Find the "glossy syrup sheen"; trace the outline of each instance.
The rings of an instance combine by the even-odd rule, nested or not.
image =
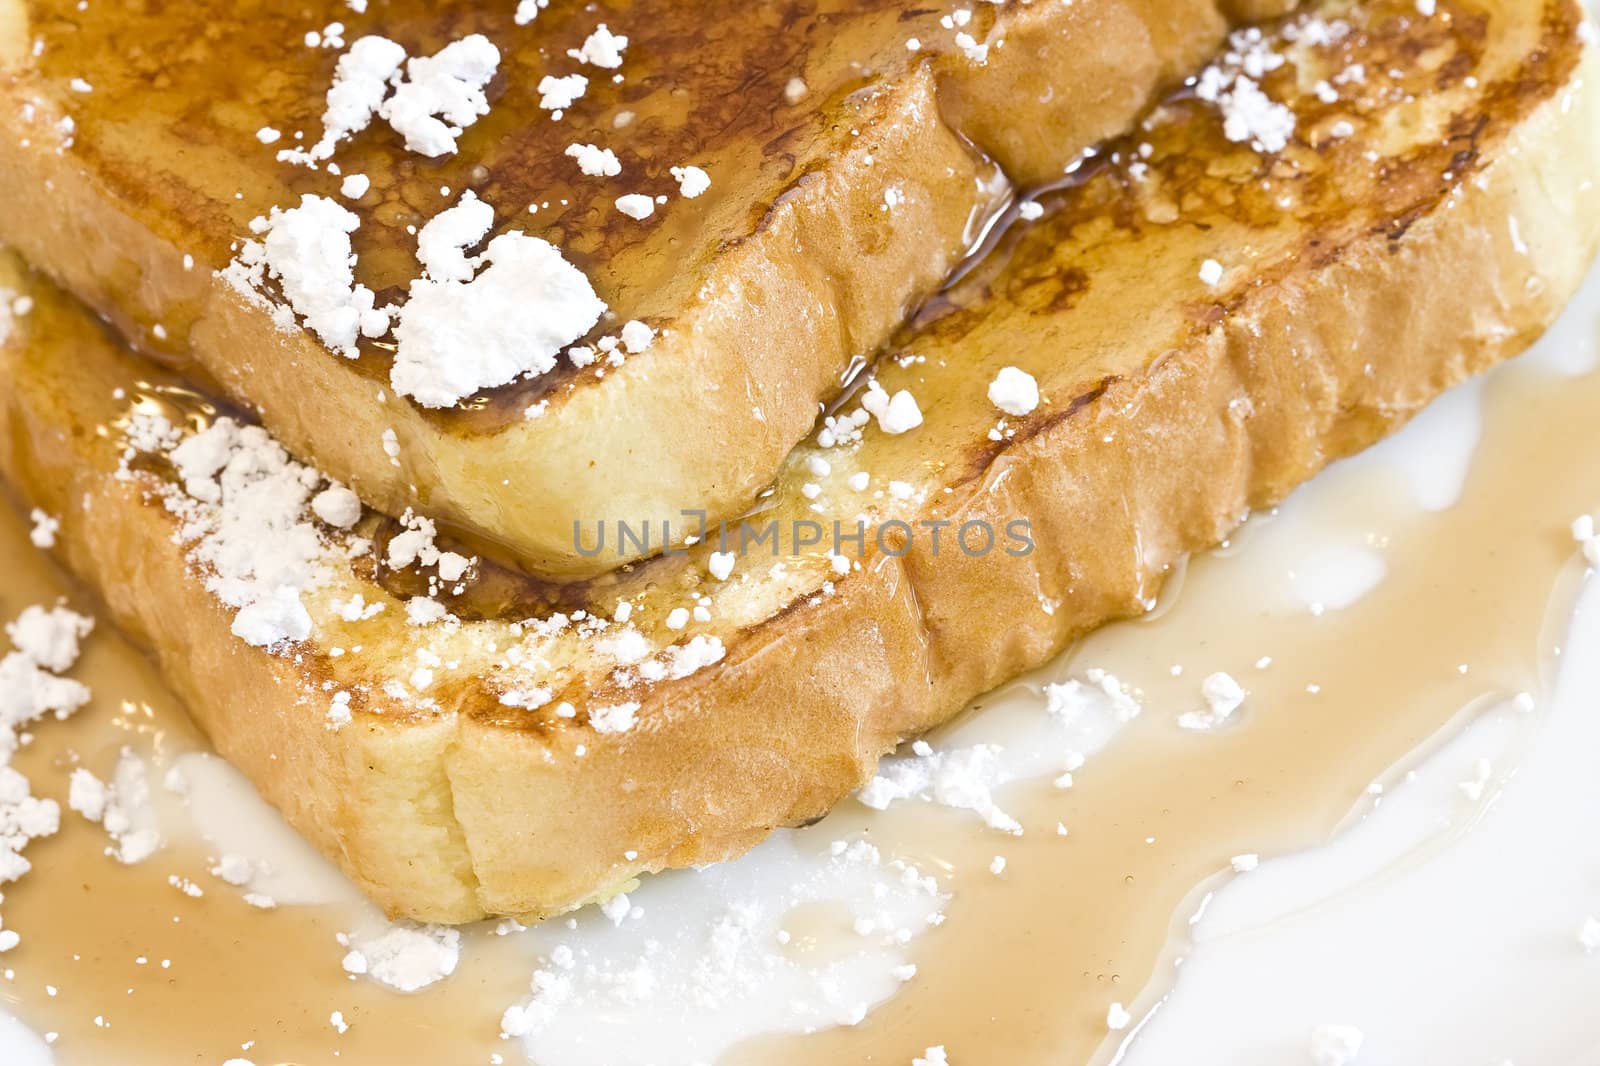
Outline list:
[[[1343,40],[1312,51],[1312,63],[1286,65],[1262,78],[1263,89],[1294,111],[1296,134],[1283,152],[1268,156],[1226,138],[1215,107],[1181,89],[1151,111],[1132,134],[1109,142],[1057,186],[1034,193],[1043,215],[1023,223],[1012,209],[964,271],[914,315],[872,367],[885,391],[909,390],[951,438],[973,443],[927,455],[913,434],[873,442],[873,470],[926,473],[950,484],[949,466],[979,478],[1004,451],[1076,414],[1113,382],[1143,379],[1166,357],[1201,346],[1220,320],[1242,310],[1283,276],[1327,267],[1363,241],[1398,241],[1416,220],[1436,210],[1478,172],[1495,141],[1570,76],[1572,23],[1535,26],[1547,47],[1506,48],[1519,62],[1488,58],[1490,16],[1477,4],[1440,5],[1442,16],[1419,24],[1408,4],[1376,4]],[[1026,419],[1012,420],[1015,435],[1005,443],[986,438],[996,416],[982,385],[1008,364],[1023,367],[1036,377],[1046,404]],[[1247,274],[1249,284],[1208,289],[1196,279],[1201,262],[1213,255]],[[1325,104],[1310,88],[1354,64],[1368,68],[1361,86],[1342,85],[1339,101]],[[1147,313],[1130,316],[1129,302],[1159,293]],[[1353,133],[1335,135],[1337,123],[1348,123]]]

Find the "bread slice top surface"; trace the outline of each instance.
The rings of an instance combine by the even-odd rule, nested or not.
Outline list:
[[[919,526],[958,512],[1027,441],[1066,420],[1092,421],[1101,406],[1138,402],[1140,386],[1286,277],[1322,268],[1367,242],[1393,246],[1416,221],[1440,213],[1527,112],[1567,85],[1578,62],[1578,14],[1568,5],[1444,3],[1430,19],[1397,2],[1327,3],[1271,36],[1242,30],[1211,72],[1270,66],[1261,83],[1295,129],[1295,143],[1275,154],[1229,136],[1222,108],[1186,90],[1152,111],[1132,137],[1111,144],[1064,187],[1037,199],[1043,218],[1011,226],[981,265],[920,314],[786,464],[774,487],[739,524],[708,528],[697,546],[576,583],[542,583],[475,559],[463,577],[432,564],[390,567],[395,538],[428,524],[422,515],[393,519],[368,511],[346,532],[304,510],[316,543],[308,573],[293,575],[313,622],[309,639],[276,648],[361,696],[352,704],[392,718],[463,712],[514,730],[584,731],[586,708],[624,701],[643,680],[635,666],[646,658],[682,659],[698,639],[702,654],[752,638],[806,598],[825,596],[896,549],[895,522]],[[223,518],[211,506],[217,485],[187,493],[175,479],[170,448],[219,416],[236,427],[216,437],[217,458],[238,457],[241,432],[316,488],[328,484],[247,423],[173,374],[124,360],[123,380],[83,389],[80,409],[56,411],[57,421],[103,441],[96,465],[143,486],[198,538]],[[50,361],[65,344],[106,345],[60,296],[41,295],[15,332],[31,361]],[[914,394],[926,420],[908,433],[886,433],[861,409],[860,398],[875,391]],[[997,410],[988,388],[1006,366],[1025,370],[1038,385],[1040,404],[1022,417]],[[833,536],[811,545],[809,522],[852,530],[867,528],[866,552],[844,574]],[[128,444],[134,420],[145,413],[168,417],[179,434],[147,454]],[[425,694],[408,685],[418,653],[453,664],[433,671]],[[503,695],[545,688],[551,697],[544,713],[506,705]],[[384,609],[369,621],[344,620],[355,597]],[[712,575],[714,551],[737,552],[727,580]],[[584,531],[607,557],[618,531]],[[447,620],[406,625],[407,602],[415,600],[414,616]],[[553,717],[563,701],[581,710],[574,719]],[[749,545],[771,524],[777,538]],[[360,644],[362,655],[327,655]]]
[[[280,438],[389,514],[419,502],[505,560],[556,578],[596,572],[571,541],[573,519],[675,515],[685,507],[726,515],[748,505],[832,394],[851,359],[871,352],[942,279],[1014,187],[1054,177],[1086,147],[1125,128],[1156,90],[1171,86],[1205,56],[1226,26],[1215,0],[978,4],[959,26],[951,12],[872,1],[750,4],[715,12],[676,0],[646,0],[605,10],[555,0],[526,25],[514,24],[515,5],[433,4],[404,0],[359,15],[333,0],[308,7],[188,0],[150,10],[111,2],[80,12],[70,0],[6,0],[8,36],[0,175],[30,196],[0,215],[0,235],[117,324],[136,348],[191,364],[189,373],[257,412]],[[547,372],[468,394],[452,407],[424,408],[399,394],[391,375],[395,337],[359,338],[351,362],[329,357],[270,277],[241,295],[210,278],[255,238],[251,222],[316,195],[357,218],[355,279],[383,305],[402,299],[419,275],[417,230],[470,192],[494,210],[493,235],[518,232],[548,240],[589,279],[608,310],[578,347],[616,342],[630,320],[658,331],[651,347],[578,367],[565,355]],[[314,169],[274,161],[321,138],[327,94],[343,49],[307,45],[308,31],[325,44],[385,33],[417,58],[481,32],[503,57],[485,92],[489,110],[461,132],[455,153],[427,159],[378,119]],[[602,22],[629,41],[616,70],[572,59]],[[558,120],[540,104],[542,78],[577,75],[589,83]],[[589,176],[568,152],[580,145],[615,151],[620,175]],[[711,186],[693,200],[682,195],[671,168],[702,167]],[[617,209],[622,195],[648,196],[654,213],[638,220]],[[339,194],[350,174],[371,182],[358,199]]]
[[[1177,554],[1217,540],[1251,507],[1274,501],[1320,465],[1392,429],[1440,389],[1524,344],[1574,284],[1596,242],[1592,168],[1600,138],[1578,7],[1443,3],[1431,18],[1393,1],[1326,4],[1267,38],[1240,37],[1215,67],[1256,69],[1306,141],[1293,152],[1258,152],[1204,91],[1177,95],[1000,239],[994,269],[970,273],[872,368],[877,388],[925,397],[926,422],[901,436],[854,418],[859,391],[793,457],[754,519],[778,522],[779,550],[737,550],[724,577],[716,540],[581,584],[543,586],[480,563],[457,582],[430,564],[390,570],[398,523],[367,512],[342,531],[302,504],[326,483],[252,430],[222,429],[215,404],[114,346],[67,299],[19,278],[33,302],[7,341],[9,445],[57,455],[24,464],[27,495],[53,511],[75,510],[86,486],[100,486],[86,520],[140,528],[141,542],[117,549],[136,570],[154,555],[270,622],[289,588],[310,630],[263,653],[212,632],[202,648],[167,648],[181,673],[184,655],[271,665],[278,682],[253,730],[324,737],[327,749],[355,751],[340,781],[360,806],[374,781],[449,780],[428,847],[388,848],[306,813],[273,746],[246,770],[392,911],[446,919],[561,909],[639,871],[729,855],[769,826],[825,809],[895,740],[936,723],[973,695],[1045,657],[1082,628],[1137,609]],[[210,535],[228,522],[233,513],[284,515],[268,532],[302,547],[253,572]],[[795,522],[855,521],[890,533],[840,570],[827,544],[797,545]],[[1003,543],[983,557],[933,548],[927,522],[985,519]],[[1042,395],[1034,412],[1002,417],[987,393],[1002,367],[1026,369]],[[189,693],[222,748],[251,749],[240,723],[217,728],[225,693]],[[1003,550],[1009,518],[1033,518],[1034,552],[1020,559]],[[421,878],[432,848],[455,863],[441,879],[460,899]],[[155,607],[128,605],[137,626]],[[1435,268],[1450,286],[1427,289]]]

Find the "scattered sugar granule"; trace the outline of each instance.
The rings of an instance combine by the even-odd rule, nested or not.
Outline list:
[[[893,757],[880,764],[877,774],[857,794],[858,801],[871,809],[882,810],[903,799],[918,798],[957,810],[969,810],[981,817],[990,828],[1013,835],[1021,835],[1024,829],[1015,818],[999,807],[992,793],[1003,781],[998,748],[982,744],[938,752],[924,742],[917,741],[911,757]]]
[[[633,727],[640,704],[631,702],[592,709],[590,713],[590,723],[596,732],[607,734],[626,732]]]
[[[426,223],[417,234],[417,258],[427,279],[434,282],[469,282],[480,265],[479,259],[466,255],[466,249],[482,244],[492,228],[494,221],[494,209],[468,189],[456,204],[441,211]]]
[[[861,407],[877,420],[880,429],[891,435],[902,434],[923,424],[923,416],[914,396],[907,390],[899,390],[891,397],[874,379],[861,399]]]
[[[670,168],[670,174],[678,184],[680,193],[683,197],[691,199],[698,197],[710,189],[711,181],[707,172],[698,166],[687,165],[681,167],[675,166]]]
[[[1253,28],[1236,32],[1230,38],[1230,51],[1222,62],[1208,67],[1195,79],[1194,90],[1196,97],[1217,107],[1222,116],[1225,137],[1236,143],[1248,143],[1258,151],[1272,153],[1283,151],[1295,130],[1295,115],[1290,109],[1272,99],[1261,89],[1258,78],[1284,65],[1284,57],[1268,49],[1261,31]]]
[[[602,912],[613,925],[620,926],[630,915],[633,908],[627,893],[619,893],[599,905]]]
[[[348,530],[358,522],[362,513],[362,506],[358,497],[344,486],[334,483],[311,499],[311,507],[316,516],[329,525],[341,530]]]
[[[497,48],[482,34],[473,34],[449,43],[431,57],[412,57],[406,64],[405,78],[377,112],[398,133],[404,137],[407,149],[431,158],[455,153],[460,135],[490,110],[484,88],[497,71],[501,57]]]
[[[605,177],[614,177],[621,173],[621,165],[614,152],[608,148],[602,148],[596,145],[574,143],[565,150],[564,155],[575,160],[581,172],[588,176]]]
[[[60,808],[54,800],[34,797],[28,778],[6,764],[20,743],[18,731],[49,712],[63,719],[88,702],[89,691],[82,683],[56,675],[75,664],[81,639],[92,630],[93,620],[62,608],[29,607],[5,629],[16,649],[0,660],[0,886],[16,880],[31,870],[31,863],[21,854],[31,840],[55,834],[60,826]],[[13,930],[0,930],[0,952],[12,950],[21,940]]]
[[[28,779],[10,766],[0,765],[0,885],[15,881],[31,869],[31,864],[21,853],[30,840],[55,834],[59,827],[59,807],[54,800],[33,797]]]
[[[377,935],[366,938],[347,938],[349,949],[341,964],[347,973],[362,975],[401,992],[415,992],[451,975],[458,965],[461,951],[461,934],[456,928],[405,923],[393,925]]]
[[[354,41],[337,62],[332,83],[328,91],[322,120],[324,132],[320,140],[309,150],[288,149],[279,153],[278,160],[313,165],[332,156],[337,145],[368,127],[400,73],[400,69],[406,58],[405,49],[394,41],[378,36],[365,36]]]
[[[16,620],[5,625],[5,631],[19,655],[25,656],[31,663],[57,674],[69,670],[79,657],[81,642],[93,630],[94,620],[64,607],[44,608],[40,606],[30,606],[22,611]]]
[[[657,332],[646,323],[638,320],[629,320],[623,324],[619,332],[620,342],[629,354],[638,354],[649,349],[654,341]]]
[[[568,49],[567,56],[585,64],[607,69],[616,69],[622,66],[624,52],[629,42],[628,37],[611,33],[605,23],[600,23],[584,42],[580,49]]]
[[[544,76],[536,87],[540,95],[539,105],[542,109],[552,111],[554,117],[560,117],[561,113],[584,95],[587,89],[588,79],[582,75],[573,74],[560,77]]]
[[[105,852],[127,866],[143,862],[158,851],[162,842],[159,831],[151,824],[153,816],[143,760],[125,748],[109,783],[102,781],[87,769],[80,767],[74,770],[69,780],[69,807],[89,821],[99,823],[113,842]]]
[[[1203,710],[1183,713],[1177,723],[1184,729],[1199,731],[1213,730],[1225,724],[1246,699],[1247,693],[1230,674],[1218,672],[1208,676],[1202,683],[1202,696],[1206,705]]]
[[[204,889],[190,879],[175,875],[170,875],[167,880],[169,884],[185,895],[192,898],[199,898],[204,896]]]
[[[432,158],[455,153],[460,135],[490,110],[484,89],[499,67],[500,51],[482,34],[473,34],[447,44],[432,56],[407,57],[405,49],[394,41],[373,34],[356,39],[339,59],[326,99],[322,137],[310,149],[290,148],[278,152],[278,160],[313,167],[332,156],[339,143],[366,129],[377,116],[404,137],[407,149]],[[342,31],[343,27],[333,23],[328,30]]]
[[[1104,700],[1118,721],[1128,722],[1139,716],[1142,710],[1140,703],[1117,677],[1099,668],[1091,668],[1085,672],[1083,681],[1072,679],[1066,682],[1047,684],[1044,688],[1047,712],[1069,722],[1092,711],[1097,701]]]
[[[623,214],[636,220],[643,220],[654,214],[655,202],[650,196],[635,193],[624,195],[616,199],[615,204],[618,210]]]
[[[1030,374],[1014,366],[1009,366],[1000,370],[988,387],[987,396],[991,403],[1007,414],[1019,417],[1029,414],[1039,406],[1040,396],[1036,379]]]
[[[248,857],[234,853],[226,853],[210,869],[210,874],[233,886],[245,886],[255,874],[255,863]]]
[[[1600,568],[1600,537],[1596,533],[1596,525],[1592,516],[1585,514],[1574,520],[1571,526],[1572,537],[1579,543],[1586,562],[1593,568]]]

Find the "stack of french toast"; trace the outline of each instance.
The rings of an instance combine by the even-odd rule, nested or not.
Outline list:
[[[674,0],[567,2],[0,0],[0,470],[16,505],[56,524],[53,551],[155,657],[212,741],[292,823],[391,914],[438,922],[552,915],[623,890],[644,873],[730,858],[777,827],[813,820],[870,777],[879,757],[1106,621],[1150,610],[1166,574],[1330,463],[1386,436],[1446,388],[1524,349],[1575,291],[1600,240],[1600,89],[1590,27],[1577,0],[1013,0],[922,5],[871,0],[768,0],[721,9]]]

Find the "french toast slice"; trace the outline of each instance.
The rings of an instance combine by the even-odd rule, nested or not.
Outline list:
[[[121,349],[69,299],[11,263],[12,329],[0,353],[0,469],[25,503],[62,518],[58,550],[124,627],[148,643],[212,740],[292,822],[392,914],[454,923],[492,914],[549,915],[622,888],[641,873],[726,859],[776,827],[814,818],[868,778],[880,756],[1104,621],[1148,610],[1168,570],[1333,461],[1393,431],[1442,390],[1528,345],[1560,311],[1600,243],[1600,100],[1582,12],[1574,0],[1443,0],[1425,17],[1412,0],[1326,0],[1264,35],[1237,34],[1227,54],[1023,215],[998,238],[988,258],[921,313],[787,463],[761,512],[691,548],[582,583],[547,585],[429,548],[426,523],[377,516],[173,375]],[[857,412],[864,394],[904,390],[923,403],[924,424],[892,436]],[[304,632],[265,651],[229,634],[299,618]],[[1257,152],[1238,124],[1263,136],[1293,128],[1282,152]],[[864,542],[816,540],[810,522],[856,531]],[[1237,70],[1260,71],[1263,101],[1231,79]],[[1032,376],[1041,399],[1031,399],[1009,367]]]
[[[0,237],[115,324],[137,350],[177,364],[260,417],[279,438],[390,515],[419,506],[490,553],[546,577],[594,576],[626,560],[576,551],[574,524],[617,519],[654,525],[683,532],[686,509],[724,517],[746,507],[808,430],[853,361],[878,348],[912,308],[937,289],[1018,185],[1053,180],[1090,145],[1125,129],[1151,100],[1202,62],[1225,32],[1227,0],[1088,0],[915,7],[881,0],[775,1],[710,8],[677,0],[474,4],[395,0],[356,14],[341,0],[289,6],[198,0],[161,3],[0,0]],[[501,54],[475,122],[420,154],[378,118],[309,166],[274,161],[280,152],[317,154],[332,78],[361,37],[385,34],[416,56],[436,55],[477,33]],[[493,211],[492,231],[546,238],[595,292],[538,294],[538,275],[493,306],[419,302],[419,228],[470,194]],[[250,275],[258,226],[315,198],[287,264]],[[357,287],[326,277],[349,253],[324,242],[351,225]],[[416,307],[411,329],[357,315],[366,306]],[[552,306],[516,319],[517,295]],[[588,78],[577,99],[559,78]]]

